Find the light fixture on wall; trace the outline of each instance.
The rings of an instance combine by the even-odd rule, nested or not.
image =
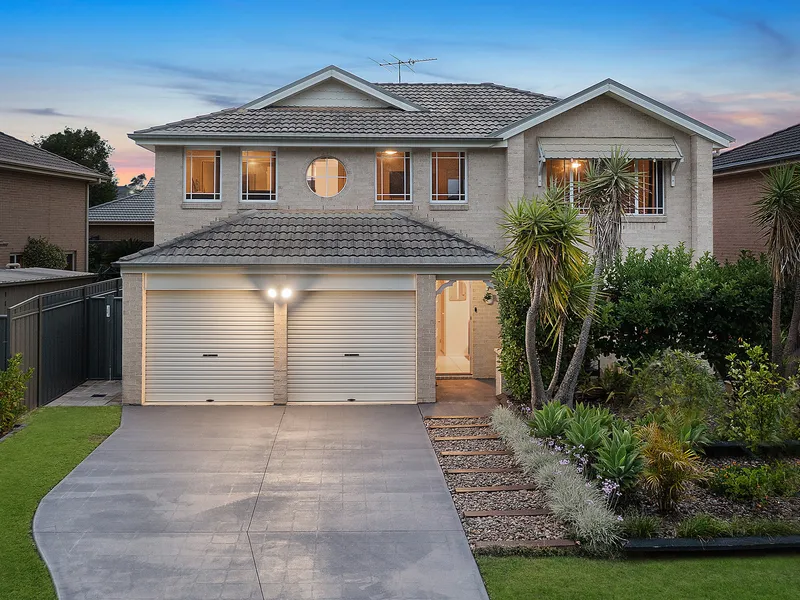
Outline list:
[[[575,160],[574,159],[571,163],[571,168],[575,170],[579,169],[581,165],[579,161]]]
[[[274,288],[269,288],[267,291],[267,295],[271,298],[276,298],[278,294],[277,290]]]
[[[395,150],[385,150],[383,153],[383,154],[388,155],[393,155],[397,154],[397,151]]]
[[[284,299],[289,299],[292,295],[292,290],[289,288],[283,288],[281,292],[281,297]]]

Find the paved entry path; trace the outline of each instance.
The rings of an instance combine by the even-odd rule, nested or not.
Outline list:
[[[122,426],[44,498],[34,518],[34,537],[53,575],[61,600],[168,599],[271,599],[484,600],[488,599],[416,406],[347,406],[235,407],[124,407]]]

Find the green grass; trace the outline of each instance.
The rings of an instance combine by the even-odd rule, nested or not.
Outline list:
[[[35,411],[26,417],[27,426],[0,443],[0,594],[4,600],[55,600],[56,596],[48,570],[36,550],[31,531],[33,515],[42,497],[63,478],[109,435],[118,427],[120,420],[120,407],[54,407]]]
[[[479,557],[478,562],[492,600],[612,600],[716,600],[797,599],[800,588],[800,555],[775,555],[767,557],[714,557],[643,561],[599,560],[571,557],[535,558],[509,557]]]

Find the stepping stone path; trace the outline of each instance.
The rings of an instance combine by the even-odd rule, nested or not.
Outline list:
[[[576,543],[567,537],[567,528],[552,515],[541,492],[513,462],[513,454],[505,448],[499,436],[492,431],[488,416],[481,417],[453,415],[426,418],[425,423],[470,543],[474,550],[485,551],[500,549],[534,550],[575,547]]]

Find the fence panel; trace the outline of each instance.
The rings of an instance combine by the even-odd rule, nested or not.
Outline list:
[[[122,314],[123,298],[118,295],[113,298],[112,311],[113,320],[112,324],[113,328],[112,333],[112,362],[111,379],[122,380]]]
[[[103,296],[96,296],[88,299],[88,326],[89,336],[88,359],[88,379],[121,379],[121,299],[111,294],[107,294]]]
[[[4,370],[7,366],[8,352],[8,319],[7,315],[0,315],[0,370]]]
[[[29,382],[25,400],[28,409],[45,405],[90,377],[107,378],[113,373],[114,348],[121,345],[121,328],[115,327],[112,318],[106,318],[106,309],[102,308],[103,324],[102,332],[92,327],[95,306],[115,306],[114,298],[121,294],[121,280],[115,279],[37,296],[8,309],[8,354],[23,353],[23,368],[34,367],[34,376]],[[106,353],[101,375],[97,370],[102,362],[93,352]],[[92,335],[100,335],[99,340],[93,340]],[[114,339],[118,333],[120,340]]]

